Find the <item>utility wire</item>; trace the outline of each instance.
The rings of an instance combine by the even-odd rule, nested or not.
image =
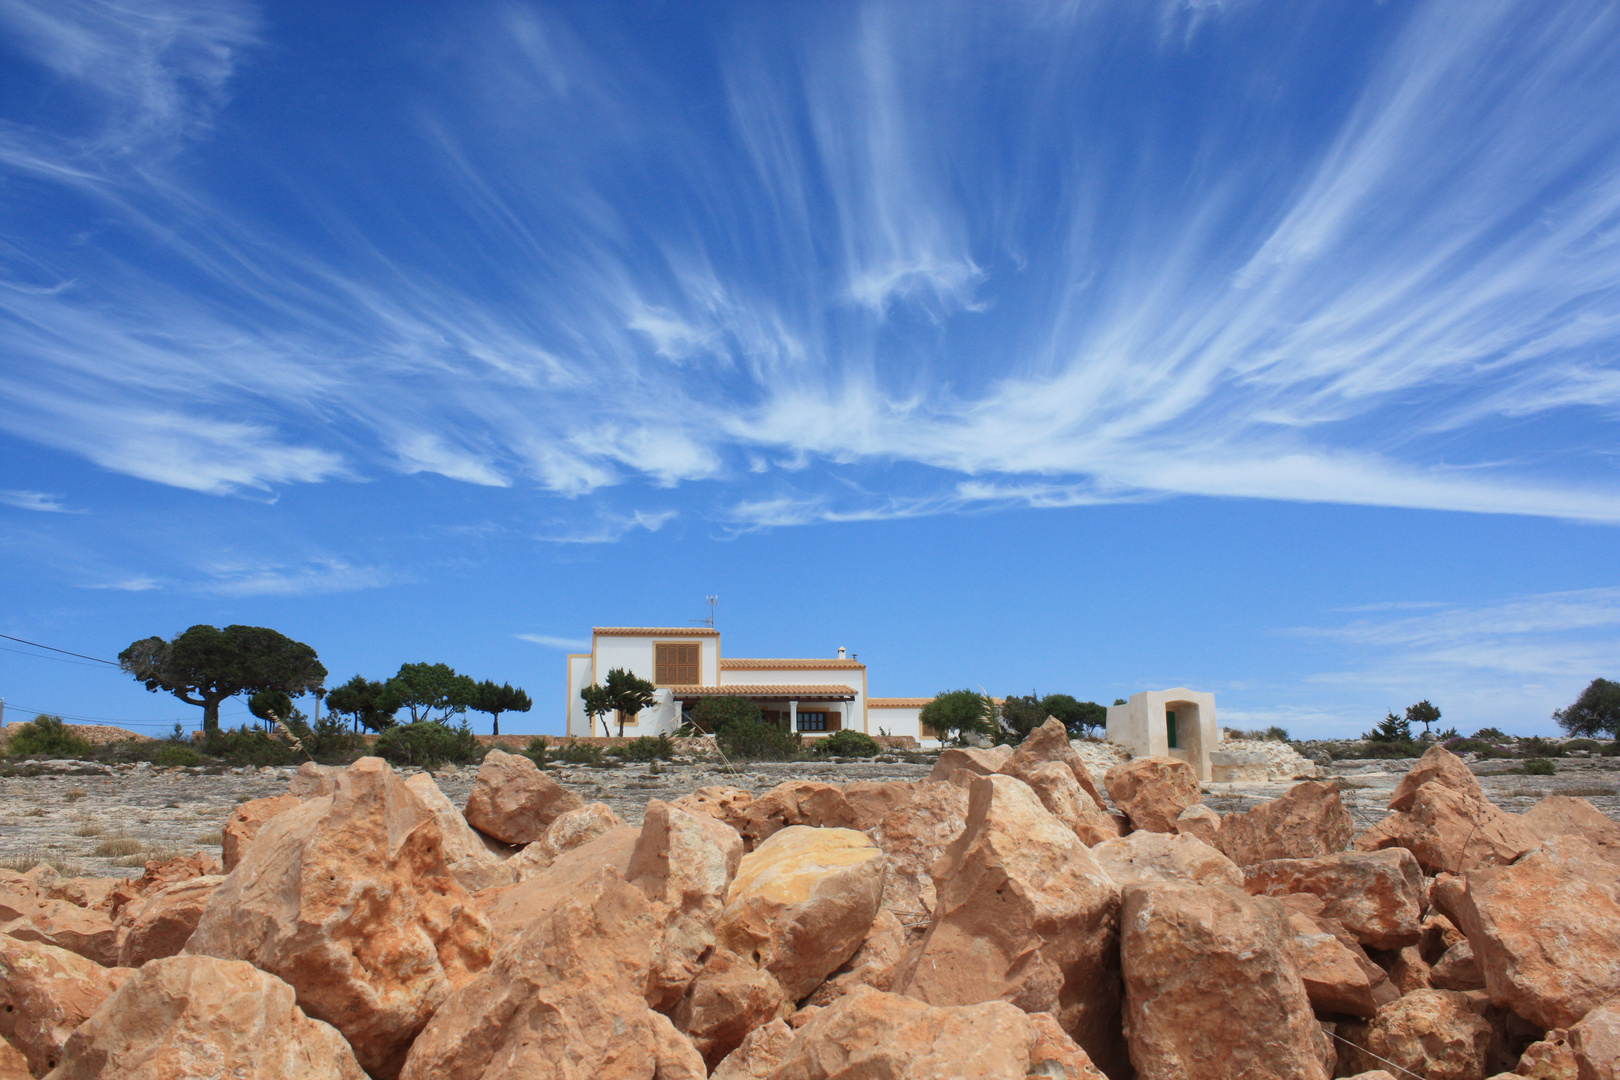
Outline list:
[[[37,653],[5,647],[0,647],[0,651],[37,659],[44,659],[49,661],[94,668],[98,670],[104,670],[91,663],[54,656],[43,656]]]
[[[5,634],[0,634],[0,638],[67,655],[115,667],[121,666],[115,662],[67,650],[61,649]]]

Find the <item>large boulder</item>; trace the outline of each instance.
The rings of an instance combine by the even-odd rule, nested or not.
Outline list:
[[[914,938],[923,934],[934,912],[937,895],[932,870],[937,859],[965,828],[969,801],[967,791],[949,782],[924,782],[916,785],[913,798],[885,814],[867,833],[889,860],[882,905],[904,925]]]
[[[1620,861],[1620,824],[1607,816],[1584,798],[1553,795],[1542,799],[1522,816],[1523,823],[1542,839],[1550,839],[1556,836],[1571,835],[1581,836],[1596,846],[1600,852],[1612,861]]]
[[[444,794],[430,774],[423,772],[409,778],[404,783],[433,815],[439,827],[443,842],[445,862],[453,876],[468,892],[511,883],[515,878],[506,861],[497,855]]]
[[[1400,781],[1388,805],[1389,809],[1404,812],[1412,811],[1416,793],[1422,786],[1433,784],[1465,795],[1484,800],[1484,794],[1477,778],[1462,759],[1437,742],[1428,749],[1418,762]]]
[[[465,819],[472,827],[506,844],[527,844],[538,840],[552,822],[563,814],[584,805],[584,800],[539,770],[535,762],[526,756],[491,749],[483,760],[464,812]]]
[[[1308,859],[1283,859],[1246,866],[1244,888],[1253,895],[1278,896],[1305,892],[1323,900],[1323,915],[1341,923],[1361,944],[1385,951],[1415,944],[1421,939],[1423,879],[1415,858],[1403,848],[1370,853],[1348,852]]]
[[[981,775],[989,775],[997,773],[1014,752],[1011,746],[1000,745],[986,748],[962,747],[952,747],[941,750],[927,780],[940,782],[949,781],[952,774],[959,770],[964,770]]]
[[[0,1038],[0,1080],[34,1080],[34,1075],[29,1066],[27,1058],[9,1042]]]
[[[716,928],[719,943],[775,976],[793,1001],[804,997],[854,953],[865,939],[878,910],[883,893],[886,859],[881,850],[863,834],[850,829],[791,826],[774,833],[742,860]]]
[[[857,811],[849,804],[842,786],[818,781],[792,780],[781,784],[743,806],[740,820],[728,820],[742,835],[746,851],[752,851],[778,831],[795,826],[857,829]]]
[[[300,765],[289,784],[288,793],[302,800],[329,796],[335,793],[337,778],[343,771],[342,767],[325,765],[309,760]]]
[[[335,1028],[307,1016],[297,1005],[292,987],[247,963],[200,956],[178,956],[154,960],[137,972],[73,1033],[64,1047],[62,1064],[50,1074],[51,1080],[175,1080],[194,1077],[249,1078],[253,1080],[366,1080],[354,1054]]]
[[[1469,869],[1509,863],[1538,845],[1542,840],[1519,816],[1503,811],[1481,796],[1466,793],[1440,783],[1428,783],[1418,787],[1412,796],[1410,813],[1393,812],[1357,839],[1354,846],[1361,850],[1379,850],[1400,846],[1412,851],[1426,873],[1459,873]]]
[[[334,795],[314,798],[269,820],[238,866],[215,890],[187,947],[188,954],[245,960],[293,985],[303,1011],[340,1029],[374,1079],[396,1075],[412,1039],[449,994],[490,963],[492,930],[445,863],[443,839],[435,817],[382,759],[365,757],[338,775]]]
[[[1071,768],[1061,761],[1045,761],[1017,774],[1017,778],[1029,784],[1046,809],[1072,830],[1088,846],[1120,836],[1115,819],[1099,807],[1074,778]]]
[[[1176,823],[1176,830],[1179,835],[1190,835],[1213,847],[1216,847],[1218,833],[1222,820],[1220,815],[1203,803],[1186,808],[1178,817]]]
[[[138,968],[150,960],[176,955],[184,948],[198,924],[217,886],[225,880],[223,876],[213,875],[189,879],[165,886],[146,896],[140,903],[124,934],[120,948],[120,966]]]
[[[1576,836],[1555,837],[1512,865],[1480,868],[1466,872],[1466,888],[1457,899],[1456,917],[1479,962],[1491,1001],[1547,1028],[1568,1027],[1606,1001],[1620,995],[1620,880],[1594,844]]]
[[[104,900],[95,905],[96,909],[105,911],[121,929],[128,926],[140,899],[166,886],[199,877],[219,875],[230,872],[202,851],[193,854],[176,856],[163,860],[147,860],[141,877],[133,879],[119,879]]]
[[[972,782],[966,827],[941,858],[937,878],[938,900],[928,931],[895,978],[894,990],[935,1005],[966,1005],[1000,1000],[1030,1012],[1050,1012],[1105,1070],[1112,1071],[1123,1059],[1118,1039],[1119,982],[1115,964],[1119,890],[1074,833],[1046,811],[1027,784],[1012,777],[995,774]]]
[[[1582,1020],[1569,1029],[1569,1043],[1575,1058],[1578,1080],[1620,1080],[1620,997],[1609,1001],[1588,1012]]]
[[[1341,1071],[1359,1072],[1394,1064],[1398,1069],[1432,1080],[1483,1080],[1491,1038],[1491,1025],[1469,1006],[1464,994],[1420,988],[1383,1007],[1371,1021],[1339,1024]]]
[[[280,813],[301,805],[304,800],[295,795],[288,794],[250,800],[236,806],[223,828],[223,869],[227,874],[236,867],[247,847],[266,823]]]
[[[118,930],[111,918],[104,912],[80,907],[64,900],[42,898],[32,892],[30,884],[28,891],[16,890],[0,896],[0,925],[11,935],[41,941],[58,946],[107,967],[117,966],[119,953]]]
[[[514,884],[482,890],[475,895],[474,902],[488,920],[498,946],[503,946],[522,932],[539,911],[547,910],[556,903],[557,897],[588,882],[603,868],[610,868],[622,877],[629,867],[640,833],[635,827],[613,829],[559,856],[544,872]]]
[[[1203,886],[1185,882],[1153,882],[1125,887],[1121,923],[1121,957],[1126,993],[1125,1030],[1139,1080],[1327,1080],[1319,1043],[1326,1038],[1318,1028],[1300,972],[1294,934],[1282,904],[1223,885]]]
[[[1379,1006],[1399,996],[1380,968],[1369,960],[1356,944],[1347,944],[1306,915],[1291,911],[1289,918],[1299,956],[1300,974],[1312,1007],[1320,1011],[1371,1018],[1377,1013]]]
[[[1431,985],[1438,989],[1460,991],[1484,989],[1485,985],[1484,976],[1477,957],[1473,953],[1472,945],[1466,939],[1449,948],[1431,967],[1430,976]]]
[[[1025,1080],[1029,1077],[1064,1077],[1073,1080],[1105,1080],[1086,1053],[1045,1017],[1031,1016],[1002,1001],[952,1007],[934,1007],[911,998],[862,987],[813,1016],[778,1053],[779,1060],[767,1075],[776,1080],[920,1080],[931,1077],[973,1077],[979,1080]]]
[[[785,1020],[778,1018],[752,1030],[732,1052],[711,1071],[710,1080],[769,1080],[793,1042],[796,1032]]]
[[[1133,759],[1109,769],[1104,778],[1108,796],[1129,820],[1133,829],[1176,834],[1176,821],[1187,808],[1199,802],[1199,785],[1196,773],[1188,763],[1171,757],[1150,756]]]
[[[1094,844],[1090,850],[1102,870],[1120,886],[1147,881],[1187,880],[1200,884],[1225,884],[1242,888],[1245,875],[1230,859],[1209,845],[1189,835],[1173,835],[1155,832],[1135,832],[1123,837],[1118,837]]]
[[[750,1032],[786,1015],[793,1007],[786,991],[775,977],[727,949],[721,948],[713,951],[670,1014],[676,1028],[688,1037],[711,1069],[734,1051]]]
[[[1067,728],[1055,718],[1049,717],[1041,726],[1033,730],[1006,760],[997,771],[1024,780],[1039,791],[1039,786],[1030,779],[1031,774],[1042,765],[1056,762],[1067,768],[1098,812],[1106,813],[1106,804],[1101,791],[1085,765],[1071,745]]]
[[[866,939],[846,963],[817,988],[805,1002],[812,1006],[826,1006],[860,985],[884,991],[891,990],[900,964],[905,954],[909,936],[906,926],[889,910],[880,910],[868,932]]]
[[[611,867],[600,867],[594,877],[565,892],[556,893],[511,943],[501,949],[491,966],[449,996],[411,1046],[400,1080],[478,1080],[485,1077],[523,1077],[544,1080],[583,1078],[703,1078],[706,1070],[699,1052],[660,1015],[647,1007],[645,995],[661,925],[652,901]]]
[[[106,968],[73,952],[37,941],[24,941],[0,933],[0,1044],[8,1040],[24,1055],[31,1070],[40,1077],[58,1064],[65,1040],[134,972],[121,968]]]
[[[1216,837],[1216,846],[1241,867],[1279,859],[1307,859],[1343,851],[1349,846],[1354,835],[1354,822],[1345,808],[1336,785],[1330,782],[1307,781],[1294,786],[1278,799],[1267,801],[1245,812],[1227,815],[1222,821]]]
[[[613,830],[625,828],[626,822],[605,803],[594,802],[563,814],[552,822],[539,840],[525,846],[503,864],[515,882],[523,882],[540,875],[560,856]]]

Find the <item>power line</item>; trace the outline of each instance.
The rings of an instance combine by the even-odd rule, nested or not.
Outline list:
[[[32,658],[64,663],[76,666],[95,667],[95,665],[76,660],[53,656],[42,656],[36,653],[4,647],[0,647],[0,651],[26,656]],[[95,669],[102,670],[100,667]]]
[[[115,662],[50,646],[8,635],[0,634],[0,638],[67,655],[115,667],[121,666]]]
[[[7,702],[8,707],[27,712],[54,715],[66,720],[84,721],[93,724],[107,724],[141,726],[169,726],[175,723],[193,722],[197,719],[195,716],[164,719],[136,719],[84,716],[24,705],[16,702]],[[245,711],[221,712],[221,719],[247,716],[252,714]]]

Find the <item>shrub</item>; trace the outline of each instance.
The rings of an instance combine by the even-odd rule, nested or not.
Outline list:
[[[21,725],[10,734],[5,746],[6,754],[16,756],[31,756],[38,755],[53,758],[76,758],[89,754],[93,748],[91,743],[71,730],[60,717],[40,713],[32,722]]]
[[[1508,741],[1509,737],[1504,732],[1494,727],[1485,727],[1476,731],[1472,737],[1477,740],[1496,742]]]
[[[692,725],[704,733],[715,733],[728,724],[735,723],[761,723],[761,710],[757,704],[744,697],[732,696],[720,696],[702,699],[694,709],[691,715]]]
[[[1492,743],[1476,738],[1461,738],[1449,740],[1444,743],[1447,749],[1459,755],[1469,752],[1480,754],[1489,754],[1494,748]]]
[[[545,736],[534,736],[520,753],[529,758],[541,769],[546,769],[550,763],[548,759],[549,741]]]
[[[851,730],[840,730],[814,743],[812,748],[819,754],[855,757],[870,757],[876,755],[881,749],[878,743],[870,736],[862,732]]]
[[[202,764],[202,756],[198,751],[188,746],[168,743],[159,746],[150,752],[149,759],[154,765],[176,767],[196,767]]]
[[[557,751],[555,756],[557,761],[570,764],[578,764],[590,766],[600,766],[604,764],[604,751],[599,745],[576,742],[570,742]]]
[[[223,759],[231,765],[260,767],[286,765],[302,759],[290,746],[262,730],[249,728],[245,725],[237,729],[226,729],[210,733],[204,745],[204,752],[209,756]]]
[[[1526,760],[1523,766],[1523,770],[1526,775],[1550,776],[1555,774],[1555,768],[1552,762],[1544,758],[1534,757]]]
[[[1538,737],[1528,737],[1520,740],[1518,749],[1521,755],[1528,758],[1550,758],[1563,756],[1566,748],[1561,744],[1552,742],[1544,738]]]
[[[675,741],[667,735],[661,734],[657,736],[641,736],[620,747],[615,748],[608,752],[631,761],[643,761],[668,760],[674,757],[676,749]]]
[[[994,706],[985,695],[967,689],[939,693],[921,709],[919,716],[921,728],[939,733],[940,738],[953,737],[960,743],[970,734],[996,736],[1000,730],[993,717]]]
[[[302,751],[306,756],[322,763],[333,764],[345,763],[352,753],[365,748],[365,742],[359,734],[350,730],[346,721],[330,713],[311,726],[301,711],[292,709],[283,724],[287,731],[297,742],[293,749]]]
[[[716,734],[717,746],[727,758],[746,761],[761,760],[792,760],[802,748],[802,741],[775,725],[762,722],[732,722],[721,727]]]
[[[1414,741],[1375,741],[1362,742],[1352,756],[1365,758],[1382,759],[1419,758],[1425,752],[1426,747]]]
[[[482,748],[466,723],[454,728],[435,720],[422,720],[395,726],[382,733],[373,745],[373,753],[396,765],[412,765],[424,768],[432,768],[448,763],[464,763],[479,760]]]
[[[1584,750],[1590,753],[1598,752],[1603,744],[1594,739],[1582,738],[1567,740],[1562,746],[1566,754]]]

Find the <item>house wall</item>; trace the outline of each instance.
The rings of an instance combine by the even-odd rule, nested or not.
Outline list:
[[[658,643],[679,642],[699,645],[701,686],[719,686],[719,638],[713,635],[687,636],[675,632],[644,637],[612,635],[593,636],[594,680],[600,682],[605,679],[608,671],[614,668],[624,668],[649,681],[656,681],[655,652],[654,646]]]
[[[866,673],[864,668],[781,667],[772,669],[747,668],[721,670],[719,686],[736,689],[739,696],[746,696],[748,685],[793,685],[804,684],[849,686],[856,694],[855,701],[826,703],[826,710],[816,707],[807,699],[799,704],[800,710],[813,711],[833,710],[841,713],[841,728],[870,733],[865,689]]]
[[[567,662],[567,686],[568,692],[566,733],[573,736],[591,736],[591,720],[586,714],[580,693],[583,688],[591,684],[591,654],[569,654]]]
[[[1126,705],[1109,706],[1106,732],[1108,740],[1126,749],[1134,756],[1168,756],[1188,761],[1202,782],[1211,779],[1209,754],[1218,743],[1218,725],[1213,694],[1174,688],[1166,690],[1140,692],[1131,696]],[[1179,748],[1169,748],[1167,711],[1177,712]]]

